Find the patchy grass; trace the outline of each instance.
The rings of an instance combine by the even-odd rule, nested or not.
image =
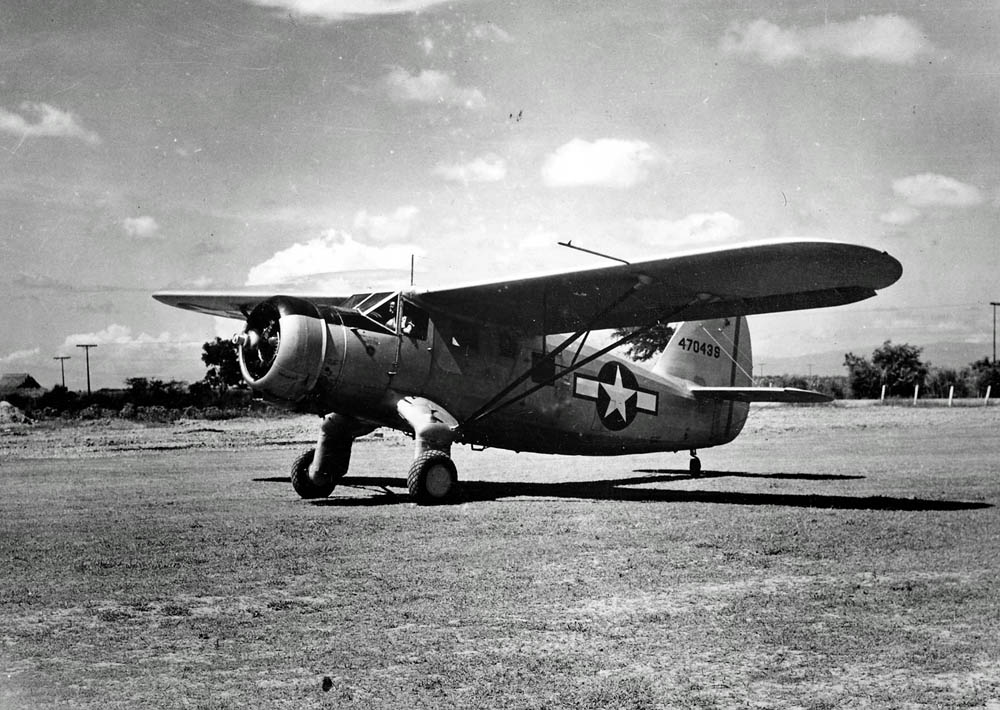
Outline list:
[[[761,408],[744,437],[728,447],[701,452],[707,475],[691,480],[682,455],[591,459],[455,451],[466,501],[453,507],[419,508],[407,502],[404,479],[411,448],[393,436],[357,442],[350,477],[329,501],[297,501],[284,478],[293,453],[273,428],[255,448],[254,422],[198,428],[48,430],[16,437],[17,454],[0,461],[0,707],[396,708],[929,707],[1000,708],[1000,517],[999,409],[872,408]],[[314,419],[281,424],[290,440],[309,440]],[[103,436],[122,444],[102,452]]]

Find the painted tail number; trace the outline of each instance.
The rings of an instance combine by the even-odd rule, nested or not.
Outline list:
[[[677,347],[683,350],[700,354],[717,359],[721,357],[721,348],[717,345],[690,338],[682,338],[677,342]]]

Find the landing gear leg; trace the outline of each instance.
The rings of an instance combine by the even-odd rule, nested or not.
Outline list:
[[[301,498],[311,499],[328,497],[334,489],[336,484],[347,472],[354,438],[362,432],[359,423],[351,417],[337,414],[329,414],[324,417],[316,447],[308,450],[298,458],[292,466],[291,479],[294,490]]]
[[[430,401],[422,398],[406,397],[397,404],[397,410],[413,429],[415,441],[414,460],[408,472],[407,483],[411,499],[419,505],[433,505],[447,502],[456,496],[458,487],[457,469],[450,456],[450,449],[454,439],[454,426],[458,423],[447,412]]]
[[[696,450],[692,449],[690,452],[691,458],[689,464],[689,468],[690,474],[694,477],[700,476],[701,472],[701,463],[699,458],[698,458]]]

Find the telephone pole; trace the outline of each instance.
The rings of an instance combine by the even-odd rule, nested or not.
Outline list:
[[[90,376],[89,353],[89,349],[98,347],[98,344],[77,344],[76,347],[84,348],[86,355],[87,390],[88,396],[91,396],[91,380]]]
[[[70,359],[70,356],[58,356],[52,358],[60,361],[61,368],[62,382],[62,386],[65,390],[65,366],[64,361]]]
[[[990,302],[990,304],[993,308],[993,357],[992,361],[994,365],[997,363],[996,344],[996,312],[997,306],[1000,306],[1000,302]]]

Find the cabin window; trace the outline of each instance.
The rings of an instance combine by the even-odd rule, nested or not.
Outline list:
[[[429,318],[427,314],[424,310],[409,302],[404,300],[402,309],[403,313],[400,330],[402,334],[408,337],[419,340],[426,340],[428,333],[428,328]]]
[[[554,382],[556,371],[556,364],[554,360],[541,353],[536,352],[532,352],[532,373],[531,378],[533,382],[538,383],[547,382],[554,386]]]
[[[510,331],[500,331],[498,334],[498,352],[501,357],[514,358],[517,356],[518,348],[517,340]]]
[[[452,345],[462,348],[467,354],[479,351],[479,330],[475,325],[462,321],[453,321],[451,324],[451,341]]]

